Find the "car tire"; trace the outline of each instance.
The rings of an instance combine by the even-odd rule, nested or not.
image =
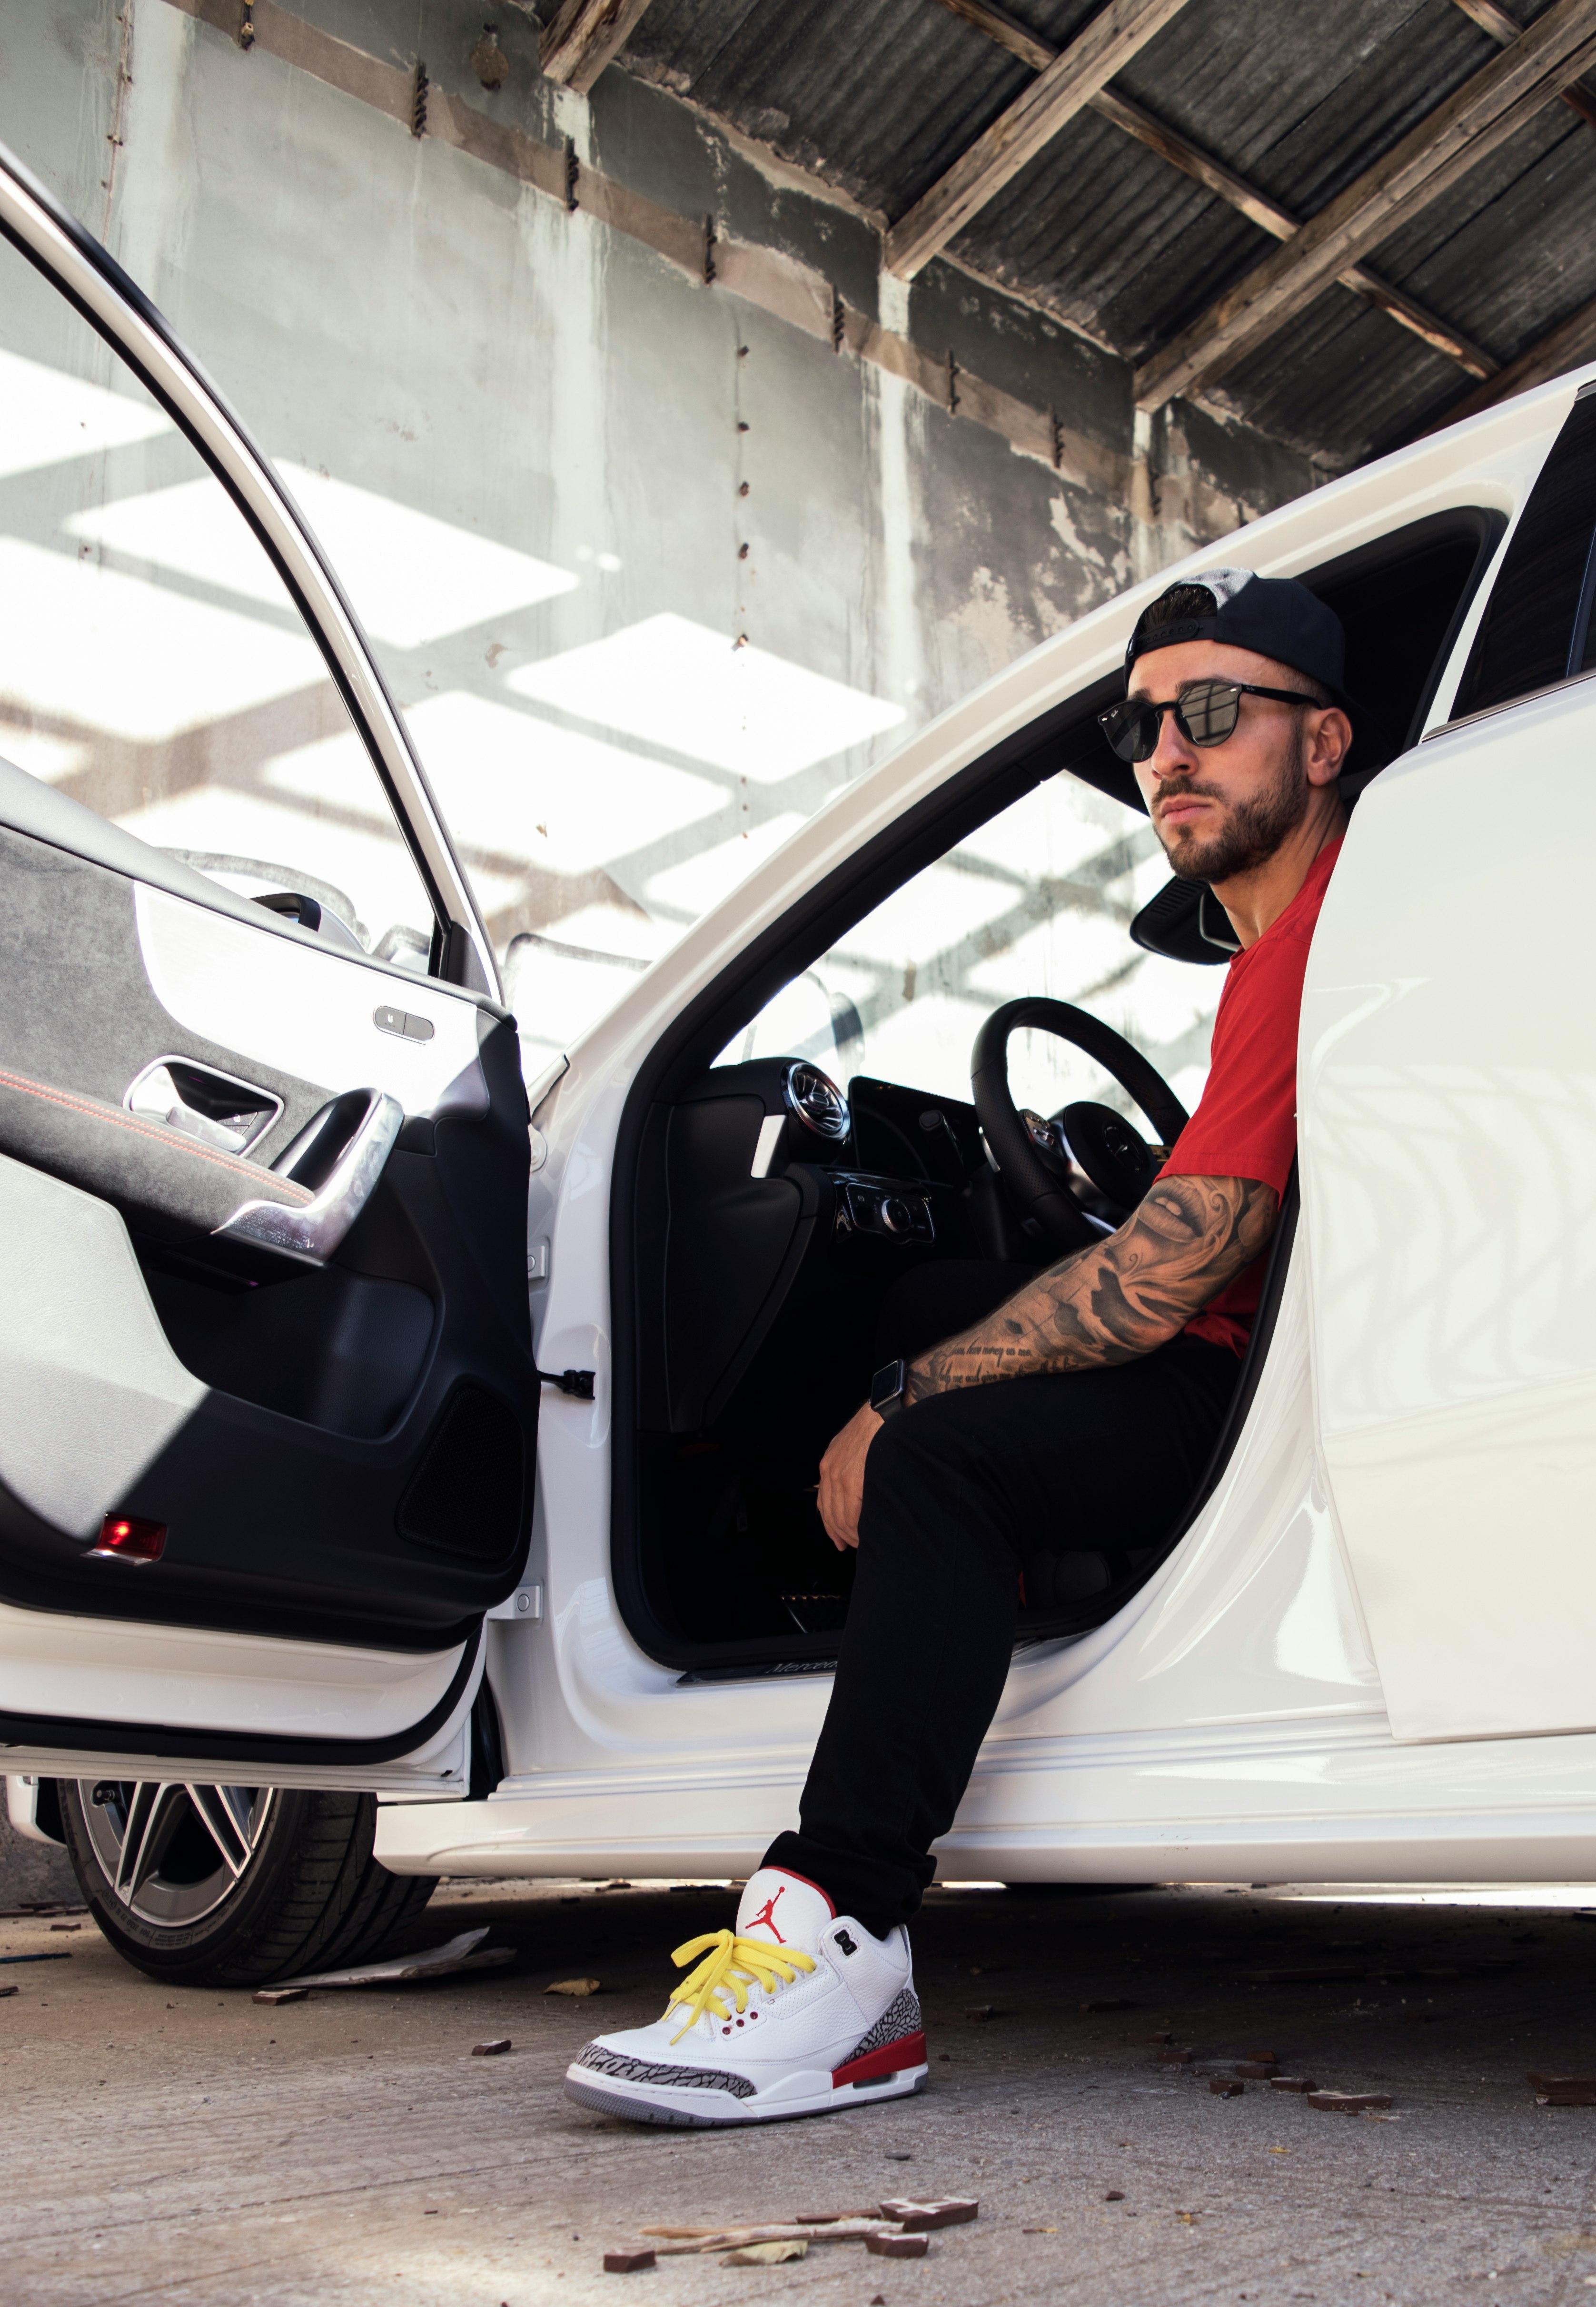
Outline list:
[[[437,1878],[394,1875],[373,1857],[377,1804],[370,1794],[164,1782],[81,1780],[58,1781],[67,1850],[85,1900],[101,1933],[127,1961],[165,1983],[198,1986],[254,1987],[307,1970],[323,1970],[368,1960],[425,1908]]]

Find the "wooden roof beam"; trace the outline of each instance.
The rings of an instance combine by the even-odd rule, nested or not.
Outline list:
[[[1265,259],[1136,373],[1137,405],[1150,411],[1210,382],[1280,330],[1361,255],[1417,214],[1558,97],[1596,58],[1596,0],[1554,0],[1554,4],[1531,27],[1374,163],[1288,241]]]
[[[1504,47],[1521,36],[1523,27],[1494,0],[1454,0],[1454,4],[1490,37]],[[1562,90],[1561,101],[1571,107],[1590,124],[1596,125],[1596,100],[1575,86]]]
[[[1186,0],[1110,0],[1107,4],[888,233],[884,247],[884,267],[899,279],[910,280],[1038,154],[1071,117],[1186,4]]]
[[[1573,313],[1488,381],[1424,427],[1417,437],[1424,437],[1477,414],[1516,394],[1532,390],[1596,356],[1596,300],[1592,300]]]
[[[545,78],[586,95],[627,40],[648,6],[649,0],[564,0],[540,38],[540,65]]]
[[[1103,88],[1089,99],[1089,108],[1136,138],[1276,239],[1286,240],[1300,229],[1300,220],[1181,134],[1111,89]],[[1481,347],[1368,268],[1355,266],[1340,274],[1340,284],[1361,295],[1476,378],[1488,379],[1496,373],[1497,364]],[[940,0],[940,4],[1036,70],[1045,70],[1056,53],[986,0]]]

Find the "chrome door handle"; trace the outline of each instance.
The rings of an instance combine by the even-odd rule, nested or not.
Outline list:
[[[128,1111],[175,1128],[202,1143],[235,1154],[245,1154],[266,1134],[282,1111],[282,1099],[209,1066],[173,1056],[157,1059],[142,1069],[125,1091],[122,1102]]]
[[[249,1241],[305,1265],[320,1267],[335,1252],[371,1196],[405,1120],[403,1108],[392,1095],[377,1089],[349,1093],[323,1108],[274,1165],[291,1179],[314,1185],[312,1200],[295,1205],[261,1199],[245,1202],[215,1231],[217,1235]],[[357,1101],[365,1101],[346,1139],[330,1147],[326,1138]]]

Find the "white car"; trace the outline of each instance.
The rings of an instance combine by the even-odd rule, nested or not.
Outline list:
[[[368,1951],[449,1875],[742,1875],[791,1820],[826,1699],[850,1565],[826,1544],[811,1501],[819,1451],[866,1388],[881,1294],[914,1262],[950,1255],[1047,1258],[1060,1238],[1032,1213],[1068,1185],[1068,1231],[1116,1221],[1153,1164],[1108,1108],[1018,1118],[1000,1063],[969,1102],[845,1071],[860,1040],[845,999],[782,1039],[849,931],[980,831],[1085,785],[1135,803],[1093,716],[1118,693],[1125,635],[1167,570],[1035,649],[836,796],[525,1086],[493,939],[372,651],[284,484],[156,312],[19,166],[0,160],[0,1737],[15,1825],[65,1845],[101,1928],[157,1975],[240,1985]],[[1311,952],[1300,1038],[1300,1209],[1290,1196],[1232,1416],[1181,1523],[1153,1554],[1127,1555],[1111,1529],[1039,1531],[1008,1687],[940,1865],[944,1880],[1583,1878],[1596,1844],[1596,1076],[1591,879],[1596,848],[1596,384],[1574,374],[1349,476],[1201,554],[1311,583],[1343,615],[1359,713],[1355,815]],[[1094,1047],[1164,1140],[1180,1102],[1128,1046],[1065,1006],[1017,999],[982,1033],[988,1056],[1027,1025]],[[1225,920],[1171,884],[1137,915],[1138,940],[1197,969],[1225,957]],[[273,793],[299,795],[364,886],[275,862]]]

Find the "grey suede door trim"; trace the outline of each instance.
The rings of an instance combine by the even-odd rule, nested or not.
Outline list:
[[[164,1232],[214,1232],[246,1198],[267,1199],[298,1208],[312,1201],[311,1191],[257,1164],[202,1145],[175,1128],[140,1118],[122,1110],[0,1066],[0,1151],[140,1214]]]

